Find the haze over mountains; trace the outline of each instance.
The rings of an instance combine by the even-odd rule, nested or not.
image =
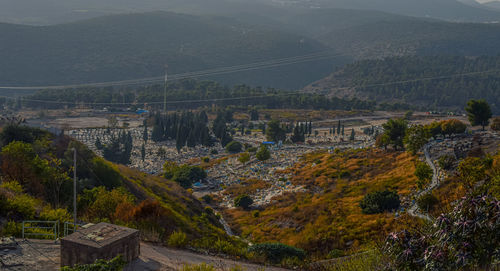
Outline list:
[[[494,9],[498,6],[498,2],[479,3],[474,0],[345,0],[200,0],[145,0],[141,1],[123,0],[89,0],[85,1],[73,0],[3,0],[0,6],[0,21],[6,22],[28,24],[52,24],[77,20],[110,14],[140,12],[156,11],[160,10],[192,14],[217,15],[235,15],[243,13],[262,14],[269,14],[287,9],[301,9],[334,8],[368,10],[373,10],[409,16],[437,18],[445,20],[467,22],[483,22],[500,21],[500,11]]]
[[[50,25],[28,25],[0,23],[0,83],[5,86],[54,85],[112,81],[161,76],[168,62],[170,74],[175,74],[306,55],[319,52],[328,52],[328,56],[290,65],[201,78],[211,79],[230,84],[246,83],[256,86],[299,89],[330,74],[344,65],[360,59],[415,55],[438,55],[442,54],[464,56],[495,55],[500,54],[500,24],[486,23],[459,23],[440,20],[434,18],[469,21],[493,21],[500,13],[477,3],[466,4],[454,0],[422,1],[378,1],[281,1],[259,0],[250,1],[234,0],[174,0],[170,1],[148,0],[139,2],[128,0],[87,1],[67,0],[4,0],[0,6],[0,20],[12,22]],[[436,12],[425,18],[392,14],[396,13],[426,17],[428,9]],[[157,9],[172,10],[176,12],[133,12]],[[116,14],[82,20],[78,19],[111,13]],[[351,9],[326,8],[326,6],[350,8]],[[464,17],[447,17],[446,13]],[[377,9],[382,11],[361,9]]]

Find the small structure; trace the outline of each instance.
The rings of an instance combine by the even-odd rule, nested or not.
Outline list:
[[[98,259],[104,259],[109,260],[121,254],[125,261],[129,262],[137,258],[140,253],[140,246],[139,231],[137,230],[106,223],[100,223],[79,230],[73,234],[69,235],[61,240],[61,266],[73,266],[76,264],[88,264],[93,263]]]

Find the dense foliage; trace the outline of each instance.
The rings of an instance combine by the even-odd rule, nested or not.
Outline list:
[[[96,260],[96,262],[92,264],[82,265],[76,265],[73,267],[68,267],[66,266],[61,269],[63,271],[120,271],[124,268],[126,263],[121,255],[118,256],[108,261],[106,260]]]
[[[176,182],[183,187],[187,188],[191,187],[193,183],[203,180],[207,177],[207,173],[199,166],[182,165],[180,166],[173,162],[168,161],[163,165],[164,171],[164,177],[171,180]]]
[[[102,147],[103,153],[103,157],[108,160],[115,163],[124,164],[129,164],[133,146],[133,139],[130,132],[121,131],[117,136],[112,136],[110,142]],[[96,143],[97,146],[97,140]]]
[[[360,207],[362,208],[363,213],[367,214],[371,214],[382,213],[386,211],[392,211],[398,209],[400,205],[399,197],[396,192],[390,191],[384,190],[386,191],[377,191],[366,195],[360,203]]]
[[[210,146],[214,145],[207,126],[208,122],[208,117],[204,110],[196,113],[192,112],[173,113],[165,115],[158,113],[154,115],[153,119],[154,123],[152,131],[151,139],[156,142],[168,140],[175,140],[177,150],[179,151],[185,146],[192,148],[198,145]]]
[[[273,263],[279,263],[283,260],[287,258],[293,258],[295,257],[299,259],[304,259],[306,255],[304,251],[301,249],[279,243],[263,243],[261,244],[256,244],[249,247],[249,251],[257,254],[262,255],[269,261]]]
[[[496,71],[500,65],[500,57],[481,57],[471,58],[456,56],[409,56],[370,60],[363,60],[347,66],[330,77],[326,86],[331,86],[331,92],[336,93],[335,87],[351,87],[355,89],[351,96],[362,97],[368,100],[374,100],[380,103],[390,103],[399,102],[410,104],[428,110],[437,110],[443,108],[461,110],[466,104],[469,99],[484,99],[492,105],[492,112],[500,113],[500,78],[498,74],[490,71]],[[345,91],[339,91],[337,97],[345,97]]]
[[[339,110],[362,109],[374,109],[375,102],[363,101],[356,99],[347,99],[329,98],[323,95],[310,94],[297,92],[284,91],[276,89],[264,89],[260,87],[252,87],[245,85],[236,85],[231,88],[212,81],[180,80],[168,84],[167,93],[168,109],[182,110],[198,108],[215,104],[222,107],[231,105],[238,106],[257,106],[272,109],[310,109]],[[47,89],[38,91],[26,98],[31,99],[57,101],[61,103],[45,103],[25,101],[26,106],[34,108],[63,108],[67,106],[72,107],[76,105],[87,105],[94,108],[113,107],[123,107],[123,105],[112,105],[116,102],[130,103],[133,108],[148,106],[161,110],[162,106],[156,102],[163,100],[164,90],[163,85],[149,85],[151,86],[130,88],[120,87],[96,88],[87,88],[56,90]]]

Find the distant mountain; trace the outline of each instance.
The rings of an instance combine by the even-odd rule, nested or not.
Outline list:
[[[500,1],[490,1],[492,2],[488,2],[481,4],[484,6],[485,6],[496,9],[500,10]]]
[[[327,47],[318,42],[303,36],[278,31],[265,27],[249,25],[227,18],[185,15],[163,12],[107,16],[79,22],[49,26],[31,26],[7,24],[0,24],[0,85],[45,85],[108,81],[160,76],[164,73],[164,65],[168,62],[170,74],[181,73],[288,57],[293,57],[326,50]],[[239,83],[295,89],[303,86],[326,75],[333,70],[334,65],[331,61],[321,60],[319,61],[221,76],[207,77],[229,83]],[[337,57],[338,65],[346,62]]]
[[[452,56],[411,56],[409,57],[396,57],[379,60],[365,60],[348,65],[322,80],[315,82],[303,90],[312,93],[320,93],[339,98],[357,98],[363,100],[368,100],[391,104],[398,103],[407,104],[424,109],[463,109],[468,100],[482,98],[488,100],[496,114],[500,114],[500,61],[500,57],[477,57],[473,58]]]
[[[409,16],[436,18],[450,21],[471,22],[479,22],[500,21],[500,13],[480,6],[474,6],[465,4],[456,0],[313,0],[311,1],[292,1],[295,3],[300,3],[305,6],[312,6],[324,8],[336,8],[351,9],[374,10]]]
[[[251,0],[142,0],[140,1],[132,0],[23,0],[2,0],[0,3],[0,22],[36,25],[48,25],[87,19],[105,15],[118,14],[125,14],[158,11],[166,11],[183,13],[197,15],[231,15],[236,16],[240,13],[267,14],[279,9],[259,0],[249,1]]]
[[[433,19],[426,19],[402,16],[375,11],[332,9],[320,9],[316,10],[303,11],[284,16],[276,16],[274,24],[283,26],[282,30],[296,33],[317,40],[343,54],[358,58],[380,58],[390,56],[417,55],[437,55],[441,54],[464,55],[495,55],[500,53],[500,24],[458,23],[445,22]],[[274,23],[261,20],[267,24]]]

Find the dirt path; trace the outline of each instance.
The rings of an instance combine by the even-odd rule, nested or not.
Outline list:
[[[267,270],[276,271],[283,271],[287,269],[273,267],[269,267],[221,258],[208,255],[204,255],[182,250],[177,250],[145,243],[141,243],[141,254],[140,258],[125,268],[124,271],[141,270],[149,271],[158,270],[179,270],[186,264],[199,264],[203,263],[210,264],[218,270],[229,270],[233,267],[238,266],[247,271]]]
[[[424,148],[424,152],[426,163],[432,168],[433,172],[432,180],[430,185],[425,189],[416,194],[417,199],[421,196],[425,194],[429,193],[434,189],[440,184],[440,180],[438,174],[440,173],[430,157],[429,150],[432,145],[432,143],[428,143]],[[432,222],[432,218],[427,214],[422,213],[419,209],[416,201],[414,201],[408,211],[409,214]]]

